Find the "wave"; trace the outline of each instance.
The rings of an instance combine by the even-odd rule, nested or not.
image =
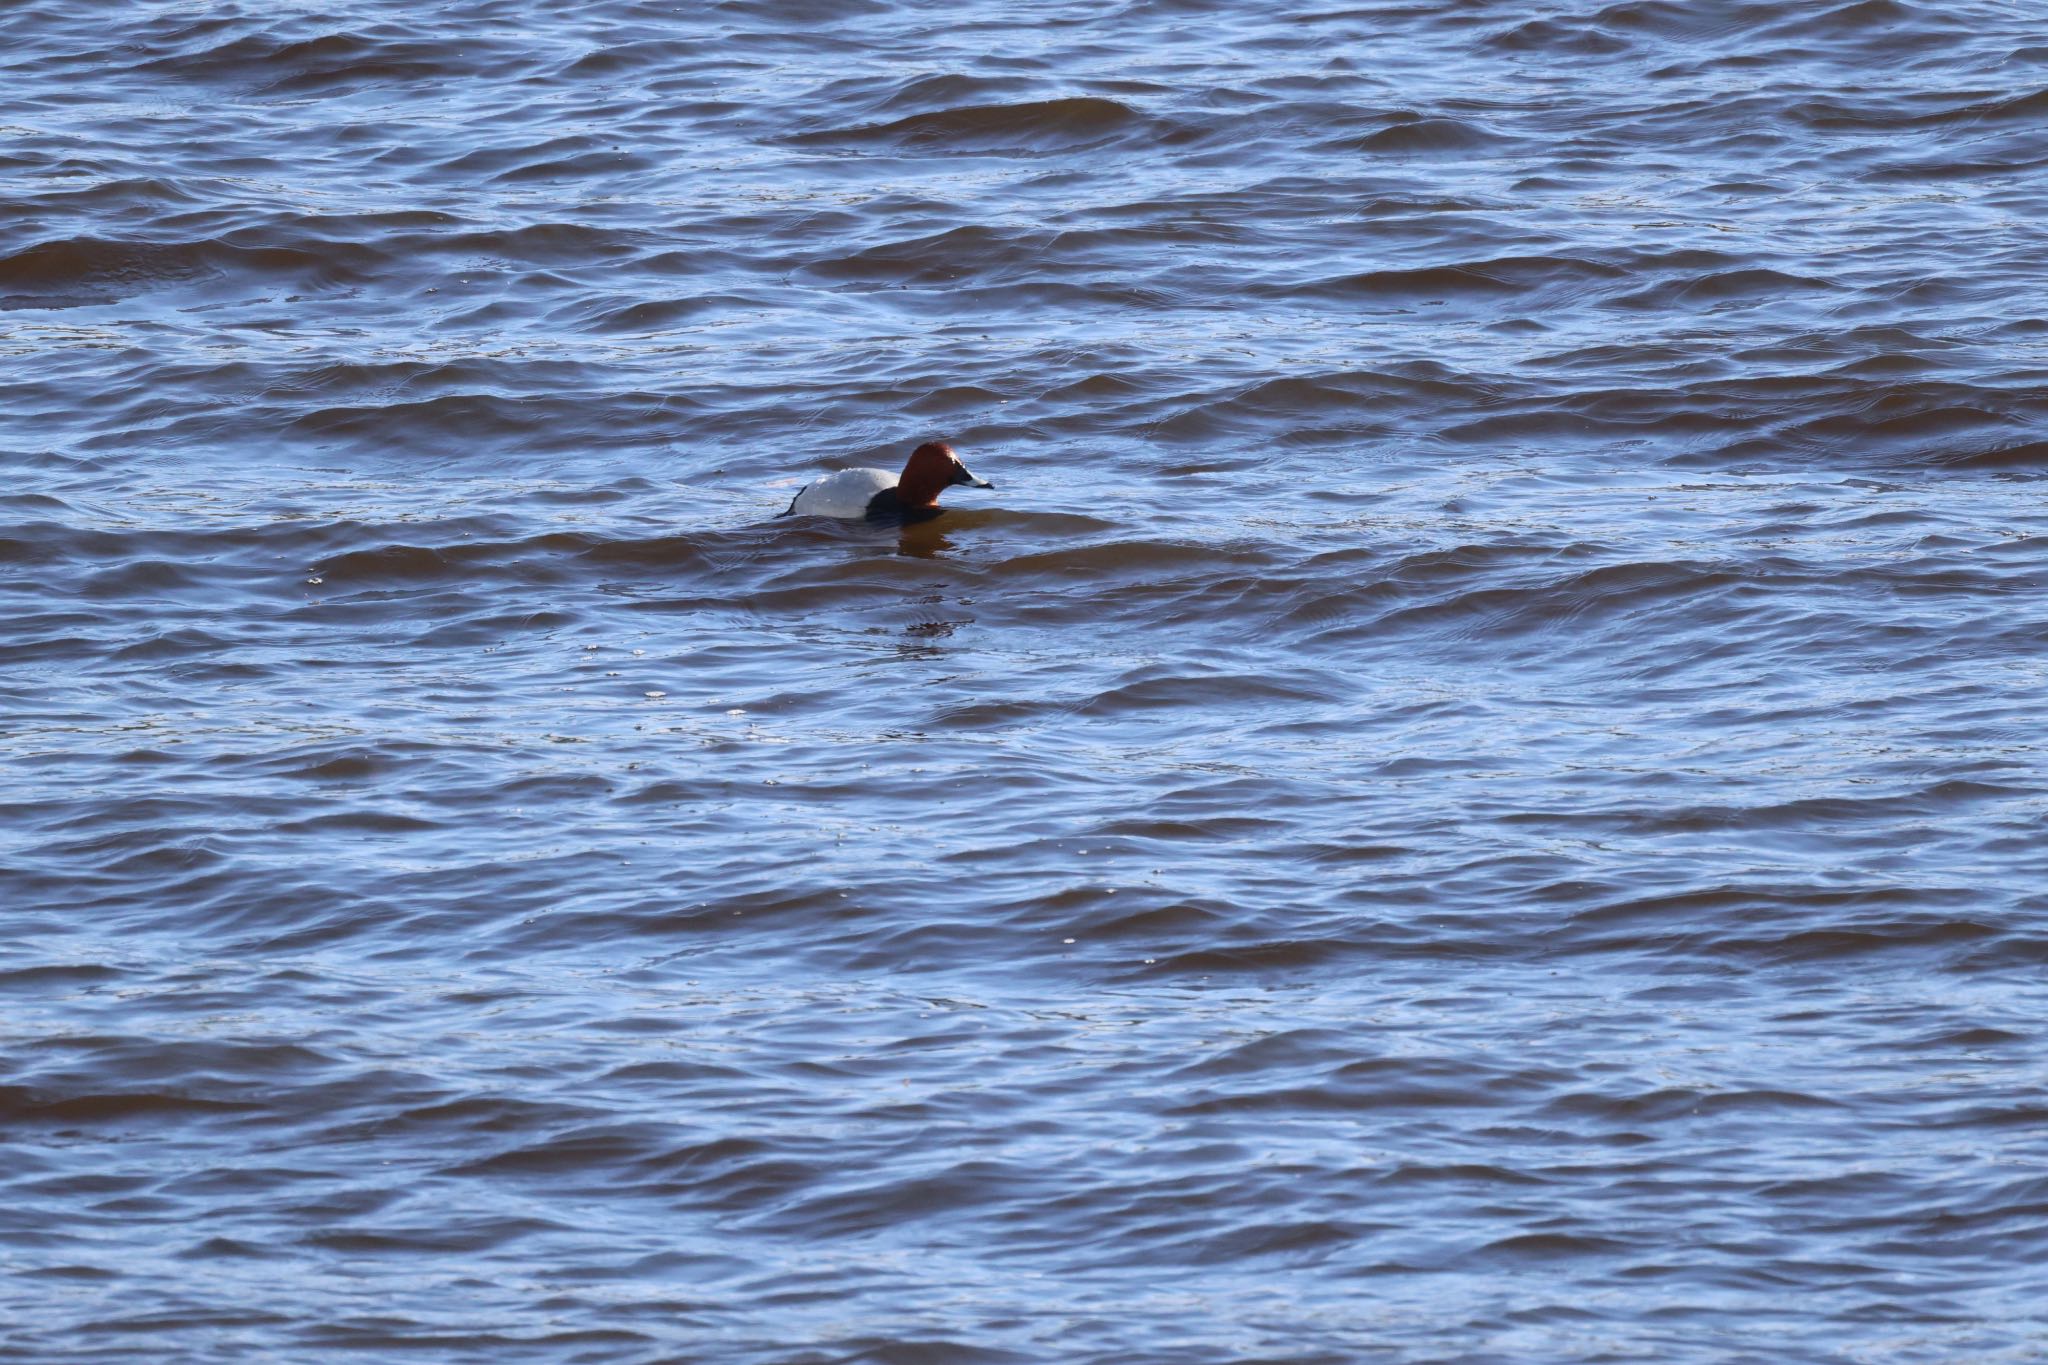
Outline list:
[[[343,31],[293,39],[267,33],[245,34],[218,45],[204,46],[204,33],[216,30],[198,25],[172,37],[169,46],[184,36],[200,38],[196,50],[172,51],[136,63],[137,70],[159,78],[245,87],[260,95],[332,94],[349,87],[385,83],[448,80],[476,74],[484,51],[493,46],[488,39],[454,46],[434,38],[396,38]]]
[[[362,278],[384,254],[375,248],[345,245],[319,250],[306,245],[281,245],[222,237],[176,242],[81,237],[49,240],[0,257],[0,286],[19,308],[38,300],[105,302],[204,278],[224,276],[288,277],[313,287],[329,287]]]
[[[1454,264],[1377,269],[1329,277],[1285,289],[1290,296],[1339,298],[1350,297],[1397,300],[1508,295],[1557,286],[1584,288],[1595,282],[1627,278],[1628,270],[1592,259],[1561,256],[1520,256],[1482,259]]]
[[[1045,153],[1084,150],[1118,142],[1168,143],[1184,140],[1192,132],[1172,122],[1145,114],[1117,100],[1090,96],[1070,97],[1002,104],[963,106],[911,114],[882,123],[812,130],[791,136],[789,141],[797,145],[893,146],[966,152]]]
[[[1506,146],[1512,141],[1471,121],[1452,118],[1417,116],[1394,124],[1372,134],[1335,144],[1348,150],[1393,155],[1418,155],[1464,153]]]

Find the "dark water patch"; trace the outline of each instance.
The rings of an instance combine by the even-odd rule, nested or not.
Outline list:
[[[1290,291],[1313,297],[1384,299],[1406,301],[1430,301],[1461,298],[1498,298],[1551,287],[1583,288],[1593,282],[1623,277],[1625,271],[1589,260],[1538,256],[1475,261],[1463,264],[1379,270],[1325,279]]]
[[[1073,96],[1011,104],[968,105],[915,113],[882,123],[802,132],[789,138],[796,145],[897,146],[911,149],[959,152],[1020,154],[1069,153],[1117,144],[1169,145],[1188,140],[1193,130],[1142,112],[1128,104],[1104,97]]]
[[[576,312],[590,318],[587,324],[593,332],[638,334],[681,327],[690,323],[759,309],[762,301],[751,295],[728,293],[648,300],[616,305],[604,300],[594,314],[589,307],[579,307]]]
[[[1742,269],[1704,275],[1681,281],[1674,281],[1614,299],[1615,306],[1633,309],[1661,309],[1670,307],[1713,306],[1738,303],[1760,306],[1802,293],[1833,290],[1839,287],[1825,279],[1795,276],[1771,269]]]
[[[170,243],[83,238],[47,241],[0,258],[0,288],[9,289],[17,307],[31,306],[27,301],[44,296],[69,301],[105,302],[152,290],[212,277],[239,275],[296,277],[311,286],[326,287],[359,277],[378,254],[358,247],[342,247],[330,253],[298,246],[270,245],[245,239],[237,243],[223,239]]]
[[[1318,282],[1308,288],[1315,293],[1398,299],[1440,299],[1462,295],[1512,293],[1513,286],[1482,269],[1460,266],[1371,271]]]
[[[325,94],[352,85],[444,79],[476,72],[478,54],[474,43],[465,51],[450,51],[445,44],[427,39],[396,38],[387,33],[337,31],[288,40],[268,35],[244,35],[210,47],[205,42],[224,29],[197,23],[156,40],[160,45],[186,47],[135,64],[134,70],[155,77],[242,88],[260,96]]]
[[[1050,236],[1017,237],[1010,233],[984,228],[956,228],[935,235],[874,247],[849,257],[811,263],[810,270],[830,278],[909,284],[958,279],[964,272],[979,276],[1034,263],[1052,242]]]
[[[29,247],[0,260],[0,284],[13,289],[52,293],[58,297],[113,298],[122,290],[130,292],[188,279],[207,272],[207,263],[189,249],[151,244],[89,240],[53,241]],[[69,292],[95,285],[109,292],[99,295]]]
[[[584,52],[559,71],[559,78],[564,85],[572,85],[585,80],[615,77],[627,74],[669,69],[693,55],[690,45],[679,41],[654,38],[639,38]]]
[[[0,984],[9,987],[32,987],[44,985],[63,987],[92,984],[120,978],[118,968],[100,964],[52,964],[0,970]]]
[[[1508,52],[1558,53],[1574,56],[1604,56],[1627,51],[1631,45],[1625,34],[1606,31],[1599,27],[1545,19],[1532,19],[1494,33],[1483,40],[1486,47]]]
[[[135,1120],[165,1121],[180,1118],[223,1117],[255,1108],[253,1104],[148,1090],[110,1093],[63,1093],[32,1086],[0,1086],[0,1118],[23,1124],[118,1124]]]
[[[1473,121],[1451,118],[1414,116],[1391,124],[1381,130],[1358,139],[1336,144],[1347,150],[1400,156],[1468,153],[1501,146],[1506,140]]]
[[[491,259],[503,259],[527,264],[580,265],[616,261],[653,244],[637,232],[623,233],[593,224],[568,221],[528,223],[518,226],[456,232],[427,238],[396,238],[401,248],[416,252],[427,248]]]

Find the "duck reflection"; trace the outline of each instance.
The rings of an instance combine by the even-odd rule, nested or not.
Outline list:
[[[950,652],[947,642],[958,626],[972,622],[968,620],[938,620],[915,623],[903,629],[904,638],[893,643],[893,652],[898,659],[931,661],[945,658]]]
[[[948,510],[941,516],[934,519],[904,523],[898,527],[898,554],[921,558],[933,558],[956,551],[959,547],[951,537],[993,525],[999,520],[999,514],[988,510]]]
[[[955,543],[933,522],[906,524],[901,528],[897,552],[902,555],[928,559],[957,550]]]

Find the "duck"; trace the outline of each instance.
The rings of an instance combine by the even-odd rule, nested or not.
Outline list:
[[[854,468],[833,472],[801,488],[782,515],[817,515],[891,523],[921,522],[939,515],[938,497],[945,488],[958,485],[993,490],[994,484],[971,473],[948,443],[932,440],[916,446],[898,477],[878,468]]]

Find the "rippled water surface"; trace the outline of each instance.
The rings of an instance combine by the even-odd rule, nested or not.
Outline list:
[[[901,1362],[2036,1360],[2048,1351],[2047,790],[2039,744],[2048,716],[2048,11],[2030,4],[1418,0],[1290,10],[1186,1],[1070,3],[14,0],[0,18],[0,1343],[7,1359]],[[900,461],[940,437],[997,485],[910,529],[774,515],[822,471]]]

